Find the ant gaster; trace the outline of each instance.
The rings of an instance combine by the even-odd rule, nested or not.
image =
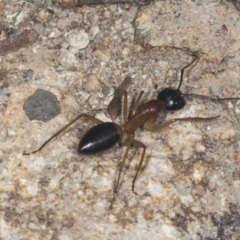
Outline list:
[[[139,127],[143,126],[144,130],[155,132],[167,127],[177,121],[188,121],[209,120],[217,118],[218,116],[205,118],[199,117],[175,118],[171,120],[155,125],[155,123],[159,115],[163,110],[174,111],[184,108],[186,102],[180,88],[183,80],[184,70],[194,63],[199,58],[195,57],[192,61],[181,70],[180,82],[177,89],[167,88],[159,92],[157,99],[148,101],[139,108],[139,105],[143,94],[143,90],[137,98],[128,116],[127,113],[127,92],[124,93],[123,116],[124,122],[121,126],[112,122],[104,122],[88,114],[81,114],[71,121],[52,136],[35,151],[28,153],[22,153],[25,155],[33,154],[39,151],[49,142],[65,130],[82,117],[86,117],[97,125],[88,130],[82,138],[78,146],[78,153],[83,154],[92,154],[101,152],[110,149],[117,143],[127,147],[126,148],[125,153],[119,166],[118,176],[114,188],[113,199],[110,207],[112,207],[119,189],[122,171],[128,155],[129,148],[132,146],[138,147],[143,149],[140,160],[138,164],[138,167],[132,182],[132,190],[134,193],[135,183],[143,164],[146,148],[145,144],[135,139],[134,134]],[[240,98],[235,98],[215,99],[209,98],[213,100],[223,100],[240,99]]]

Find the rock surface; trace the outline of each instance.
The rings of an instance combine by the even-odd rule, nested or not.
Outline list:
[[[239,193],[240,183],[240,101],[213,101],[208,98],[186,96],[187,104],[184,109],[174,113],[162,114],[157,121],[189,116],[210,117],[221,115],[215,120],[191,122],[177,122],[160,132],[147,132],[142,129],[136,131],[135,138],[147,146],[143,171],[137,180],[135,188],[137,195],[131,192],[131,185],[141,154],[142,149],[131,148],[128,157],[127,166],[113,209],[109,209],[118,167],[125,149],[117,146],[107,152],[92,156],[79,155],[76,150],[80,137],[94,124],[83,118],[48,144],[38,153],[24,157],[21,153],[35,150],[64,125],[81,113],[87,113],[104,121],[110,121],[107,109],[116,89],[128,75],[134,79],[128,89],[128,101],[130,105],[140,92],[144,90],[143,102],[156,97],[158,90],[168,87],[176,88],[179,83],[181,69],[193,60],[191,54],[198,52],[200,60],[185,71],[181,92],[205,95],[212,97],[240,97],[240,44],[239,12],[237,6],[228,1],[157,1],[145,6],[140,6],[132,4],[96,5],[68,9],[49,0],[45,1],[34,0],[29,3],[25,1],[16,2],[9,0],[2,0],[0,6],[0,42],[5,40],[20,29],[32,29],[39,34],[37,41],[31,45],[0,56],[0,200],[0,238],[5,240],[32,239],[176,239],[240,239],[240,197]],[[61,107],[61,113],[47,122],[39,120],[30,120],[26,115],[23,107],[27,100],[38,89],[42,89],[55,95]],[[69,41],[67,33],[86,33],[87,39],[81,46]],[[114,121],[122,125],[123,120],[122,116]]]

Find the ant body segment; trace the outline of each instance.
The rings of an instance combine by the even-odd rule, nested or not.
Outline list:
[[[196,56],[192,61],[181,70],[180,82],[177,89],[169,88],[164,89],[158,93],[157,99],[149,100],[140,107],[139,108],[140,102],[144,92],[142,91],[137,98],[132,107],[129,114],[127,112],[127,93],[124,91],[123,112],[123,116],[124,122],[121,126],[112,122],[104,122],[88,114],[81,114],[71,121],[69,123],[59,130],[36,150],[29,153],[22,153],[25,155],[33,154],[39,151],[49,142],[64,131],[79,119],[85,117],[97,124],[87,131],[80,141],[78,148],[78,153],[83,154],[92,154],[101,152],[112,148],[116,143],[120,143],[122,146],[126,146],[125,152],[121,162],[120,161],[118,174],[113,192],[113,198],[111,204],[111,208],[114,202],[120,186],[122,171],[126,161],[130,147],[133,146],[138,147],[143,149],[139,163],[134,177],[132,183],[132,192],[134,192],[135,184],[136,180],[140,173],[143,164],[146,148],[145,144],[135,139],[134,136],[135,131],[142,126],[144,130],[154,132],[167,127],[177,121],[195,121],[210,120],[218,118],[219,116],[205,118],[199,117],[176,118],[156,125],[155,123],[160,113],[165,110],[170,111],[175,111],[184,108],[186,102],[180,88],[183,80],[184,70],[193,64],[198,59]],[[230,100],[232,99],[239,100],[240,98],[235,98],[215,99],[209,98],[213,100]]]

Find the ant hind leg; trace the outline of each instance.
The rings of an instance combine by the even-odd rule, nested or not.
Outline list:
[[[36,150],[32,152],[24,152],[23,155],[28,155],[33,154],[40,151],[43,147],[44,147],[53,139],[59,135],[63,132],[78,120],[82,117],[86,117],[87,118],[91,121],[97,124],[103,123],[102,122],[102,121],[88,114],[83,113],[83,114],[78,115],[77,117],[70,121],[70,122],[60,129],[48,139]]]

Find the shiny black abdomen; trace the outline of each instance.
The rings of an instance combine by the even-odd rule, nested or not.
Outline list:
[[[114,123],[110,122],[106,122],[97,125],[88,130],[83,137],[80,142],[78,148],[78,153],[85,154],[92,154],[104,151],[109,149],[115,145],[120,139],[120,134],[117,127]]]

